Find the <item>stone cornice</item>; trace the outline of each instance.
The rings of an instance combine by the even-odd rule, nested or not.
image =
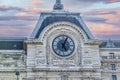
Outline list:
[[[28,44],[39,44],[43,45],[43,43],[36,39],[32,40],[33,39],[29,40],[26,40],[25,43]]]
[[[104,73],[120,73],[120,71],[118,70],[106,70],[102,69],[101,72]]]
[[[77,70],[71,69],[56,69],[44,68],[33,68],[32,70],[35,72],[39,71],[43,71],[56,72],[80,72],[78,71],[83,72],[89,72],[87,71],[91,72],[95,72],[96,70],[97,69],[89,68],[81,68]]]
[[[106,63],[104,62],[109,63],[116,63],[114,62],[119,63],[120,63],[120,59],[102,59],[101,62],[102,62]]]
[[[99,40],[89,40],[85,42],[85,44],[94,45],[99,45],[103,42]]]
[[[100,48],[100,50],[105,51],[120,51],[120,48]]]
[[[26,70],[24,69],[0,69],[0,73],[3,72],[7,73],[8,72],[16,72],[17,70],[21,72],[26,72]]]

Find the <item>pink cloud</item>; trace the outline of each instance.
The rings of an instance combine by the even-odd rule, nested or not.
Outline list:
[[[29,14],[25,12],[19,12],[14,15],[16,16],[29,16]]]
[[[109,0],[110,3],[117,2],[119,2],[119,0]]]
[[[84,1],[93,3],[97,2],[96,3],[98,2],[109,3],[111,3],[120,2],[120,0],[81,0],[79,1]]]
[[[96,18],[102,19],[106,21],[99,21],[99,23],[94,20],[88,21],[86,18],[86,22],[89,27],[89,30],[90,28],[92,32],[98,39],[98,37],[101,38],[99,37],[106,38],[107,38],[108,35],[109,39],[111,37],[112,38],[113,37],[117,39],[118,38],[120,38],[116,36],[120,35],[120,25],[119,27],[120,23],[120,17],[119,19],[120,15],[120,8],[114,8],[116,9],[112,9],[102,10],[90,11],[86,13],[87,15],[92,16],[92,17],[86,17],[90,19],[93,17],[96,19],[98,19]]]
[[[30,5],[35,6],[39,6],[43,4],[45,2],[41,0],[42,1],[38,0],[40,1],[32,1],[31,0]]]
[[[0,5],[0,11],[5,11],[14,10],[18,10],[19,11],[23,9],[16,7],[15,7],[4,5]]]
[[[36,13],[44,12],[52,10],[49,8],[23,8],[23,11],[31,12]]]
[[[120,28],[118,27],[112,26],[114,25],[102,24],[88,23],[87,23],[89,26],[89,28],[93,34],[94,34],[95,38],[104,39],[109,39],[109,38],[113,39],[114,36],[114,39],[120,39],[118,36],[119,34],[120,36]]]
[[[37,14],[41,12],[51,11],[50,10],[52,9],[50,8],[33,8],[35,7],[31,8],[22,8],[10,6],[5,5],[1,5],[0,7],[0,11],[11,11],[15,10],[21,12],[19,11],[24,12],[28,12],[37,13]]]
[[[88,23],[89,27],[92,31],[94,34],[99,35],[111,35],[112,37],[113,33],[115,35],[116,34],[120,34],[120,28],[118,27],[112,26],[114,25],[104,24],[98,24],[92,23]]]
[[[1,26],[0,31],[0,36],[6,37],[4,36],[8,37],[10,36],[11,37],[15,37],[13,36],[18,37],[18,36],[21,37],[29,37],[35,25],[33,23],[32,25],[28,25],[23,27],[19,27],[7,26]]]
[[[95,16],[98,17],[102,18],[107,19],[106,23],[113,24],[119,24],[120,18],[119,19],[120,13],[120,8],[116,8],[116,9],[105,10],[101,12],[107,13],[109,14],[105,14],[97,15]],[[112,13],[109,13],[110,12]]]

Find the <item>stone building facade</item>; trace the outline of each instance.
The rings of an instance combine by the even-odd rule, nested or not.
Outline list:
[[[42,12],[39,19],[37,24],[30,38],[0,38],[0,80],[120,80],[120,53],[120,41],[106,40],[107,41],[96,40],[91,33],[81,18],[79,13],[73,13],[63,10],[63,5],[61,4],[61,0],[56,0],[54,7],[52,12]]]

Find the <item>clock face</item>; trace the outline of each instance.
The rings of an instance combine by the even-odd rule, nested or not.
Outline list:
[[[54,52],[58,55],[64,57],[71,55],[74,50],[75,46],[73,41],[70,37],[63,35],[57,37],[53,40],[52,47]]]

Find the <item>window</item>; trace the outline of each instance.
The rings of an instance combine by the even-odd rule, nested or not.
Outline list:
[[[109,55],[110,59],[115,59],[115,57],[114,53],[109,53],[110,57]]]
[[[116,75],[112,75],[112,80],[117,80],[117,76]]]
[[[114,64],[109,65],[111,66],[111,70],[116,70],[116,65]]]
[[[61,80],[68,80],[68,76],[66,75],[62,75],[61,78]]]

